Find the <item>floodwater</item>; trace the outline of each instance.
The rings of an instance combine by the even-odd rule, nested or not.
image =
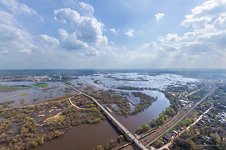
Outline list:
[[[158,91],[154,91],[147,90],[143,91],[141,91],[148,95],[152,95],[153,97],[157,97],[157,99],[156,101],[152,103],[152,105],[148,107],[148,108],[141,112],[135,115],[130,116],[126,117],[122,116],[115,116],[130,132],[135,133],[136,129],[142,125],[142,124],[146,123],[150,123],[151,121],[152,120],[158,117],[159,114],[167,108],[170,104],[169,100],[165,97],[164,93]]]
[[[5,85],[9,86],[22,85],[30,86],[32,87],[27,89],[21,90],[10,91],[4,92],[0,92],[0,103],[3,102],[13,101],[13,106],[22,106],[22,105],[38,103],[45,100],[52,99],[60,97],[67,95],[77,93],[74,91],[68,91],[68,93],[65,92],[67,87],[61,83],[59,82],[45,82],[48,83],[49,88],[45,89],[33,86],[36,83],[34,82],[0,82],[0,85]]]
[[[150,88],[154,88],[163,89],[169,85],[175,85],[179,84],[183,85],[189,82],[197,82],[197,80],[190,78],[185,78],[181,76],[170,74],[165,74],[153,76],[134,73],[133,74],[129,73],[119,73],[115,74],[100,74],[84,76],[80,76],[72,82],[76,87],[81,87],[77,82],[85,85],[93,85],[97,88],[106,90],[110,89],[114,89],[116,91],[127,92],[125,90],[121,90],[117,87],[129,86],[127,87]],[[79,128],[75,128],[71,129],[64,135],[58,138],[48,142],[41,146],[35,149],[38,150],[87,150],[91,150],[96,148],[98,144],[104,145],[112,139],[117,137],[118,133],[114,129],[107,121],[101,123],[96,125],[86,125]],[[120,116],[115,116],[130,132],[134,133],[136,129],[142,125],[142,124],[151,122],[151,120],[157,118],[159,114],[167,108],[170,104],[169,100],[165,97],[164,93],[158,91],[148,90],[142,90],[142,92],[153,97],[157,97],[157,100],[150,106],[142,112],[138,113],[138,114],[126,117]],[[64,89],[63,85],[58,84],[50,86],[60,88],[59,90],[53,89],[48,91],[44,95],[45,92],[35,89],[30,90],[36,90],[31,92],[25,91],[29,93],[27,99],[33,99],[37,97],[41,99],[49,98],[51,96],[60,96],[57,94],[63,95],[65,94],[62,89]],[[135,103],[137,99],[133,97],[128,101]],[[98,85],[93,81],[101,81]],[[42,93],[43,97],[40,98],[40,92]],[[6,96],[0,94],[0,97]],[[33,93],[37,92],[37,94]],[[12,99],[12,97],[9,98]],[[132,91],[127,91],[128,92]]]
[[[116,138],[118,134],[116,130],[110,125],[108,121],[105,121],[101,123],[96,125],[86,125],[80,128],[75,128],[70,130],[63,136],[59,138],[46,143],[43,145],[37,148],[37,150],[51,150],[49,149],[60,150],[64,149],[67,150],[88,150],[95,149],[99,144],[104,145],[108,142],[113,138]],[[133,133],[134,133],[136,129],[140,126],[145,123],[148,123],[153,119],[157,117],[163,111],[170,105],[169,101],[165,96],[164,94],[158,91],[142,91],[148,94],[152,95],[158,99],[156,101],[152,103],[152,105],[142,112],[136,115],[130,116],[129,117],[115,116],[127,129]]]
[[[95,125],[86,125],[82,127],[78,128],[71,129],[64,135],[58,138],[48,142],[36,148],[35,150],[91,150],[96,148],[99,144],[104,145],[112,139],[116,138],[117,137],[117,133],[111,125],[106,121],[104,121],[99,124]]]

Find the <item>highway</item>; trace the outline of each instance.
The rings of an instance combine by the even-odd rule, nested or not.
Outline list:
[[[83,95],[91,99],[102,111],[105,115],[118,130],[127,136],[127,139],[132,141],[137,148],[141,150],[149,150],[138,140],[137,140],[135,136],[131,133],[116,119],[106,110],[108,109],[106,109],[94,98],[93,97],[78,90],[66,82],[63,82],[66,86],[78,92],[78,93]]]

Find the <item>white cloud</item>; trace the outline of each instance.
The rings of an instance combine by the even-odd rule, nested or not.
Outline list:
[[[37,14],[22,5],[18,6],[1,4],[4,3],[14,2],[16,1],[6,1],[0,0],[0,6],[5,11],[0,11],[0,68],[26,68],[42,67],[51,68],[68,68],[117,67],[127,68],[140,67],[144,67],[148,68],[153,67],[161,68],[171,67],[185,68],[194,67],[201,68],[206,67],[221,68],[226,67],[226,7],[225,0],[208,0],[199,6],[195,7],[185,18],[180,27],[186,29],[178,33],[170,33],[162,36],[153,41],[148,42],[141,45],[132,44],[127,41],[118,48],[111,45],[104,45],[109,42],[104,32],[111,32],[115,34],[120,30],[115,27],[104,31],[104,24],[94,16],[94,8],[90,5],[86,3],[80,3],[77,10],[66,8],[55,10],[55,19],[58,20],[57,25],[54,25],[52,30],[42,28],[43,33],[39,33],[41,29],[31,30],[39,25],[32,26],[32,22],[28,23],[23,22],[24,28],[19,21],[25,21],[24,14],[31,15]],[[135,32],[133,29],[128,29],[123,32],[127,36],[132,37],[140,31],[137,27]],[[56,28],[59,28],[56,38],[44,34],[46,29],[50,35],[55,35]],[[41,34],[38,37],[31,32]],[[148,39],[142,38],[137,43]],[[155,35],[147,38],[152,39]],[[68,6],[66,1],[64,6]],[[117,42],[113,45],[117,46]],[[68,5],[73,7],[73,5]]]
[[[81,54],[88,55],[92,55],[92,56],[96,55],[100,54],[99,53],[94,47],[90,46],[85,42],[82,41],[78,39],[76,32],[70,33],[69,34],[66,30],[62,29],[59,29],[58,32],[61,38],[61,42],[60,42],[62,47],[67,50],[74,51],[76,51],[80,53]]]
[[[226,43],[226,40],[224,40],[226,36],[226,1],[224,0],[208,0],[201,5],[196,7],[192,9],[191,14],[186,16],[184,21],[182,21],[181,25],[185,27],[191,27],[193,31],[184,34],[182,38],[183,39],[191,42],[195,40],[202,44],[203,45],[208,45],[208,49],[205,50],[214,51],[219,48],[223,48],[226,46],[222,43]]]
[[[225,14],[226,6],[226,1],[224,0],[209,0],[203,3],[203,4],[192,9],[191,14],[187,15],[186,16],[185,20],[182,23],[183,26],[187,27],[192,26],[193,28],[198,27],[198,28],[202,27],[206,25],[206,23],[209,23],[216,19],[216,18],[213,17],[218,17],[224,14]]]
[[[88,44],[78,39],[76,34],[74,31],[72,34],[68,34],[68,36],[65,40],[63,46],[65,48],[70,50],[85,49],[89,47]]]
[[[16,15],[17,14],[23,14],[34,15],[38,17],[43,21],[45,20],[36,12],[36,11],[29,7],[25,4],[17,1],[18,0],[0,0],[0,4],[4,5],[6,7],[13,13]]]
[[[156,14],[155,15],[156,21],[158,21],[164,17],[166,15],[163,13],[158,13]]]
[[[38,36],[40,37],[39,38],[48,44],[48,45],[53,46],[58,46],[59,44],[59,40],[53,37],[43,34]]]
[[[97,45],[102,44],[106,45],[107,43],[108,45],[108,38],[104,35],[103,30],[104,24],[98,21],[95,17],[91,16],[83,16],[81,15],[76,11],[69,8],[62,8],[54,11],[55,17],[55,19],[63,23],[66,23],[72,26],[74,29],[77,35],[78,39],[88,43],[96,43]]]
[[[22,28],[13,15],[3,11],[0,11],[0,46],[3,51],[7,51],[12,52],[12,51],[16,52],[21,52],[30,53],[34,48],[35,47],[33,43],[33,36]]]
[[[86,15],[88,15],[92,16],[94,12],[94,7],[91,5],[87,3],[81,2],[79,2],[79,6],[84,10]]]
[[[60,22],[66,24],[70,29],[71,27],[71,31],[70,33],[67,31],[63,29],[59,29],[58,32],[61,40],[60,42],[62,47],[68,50],[75,50],[81,53],[85,51],[85,55],[98,55],[102,50],[103,52],[102,47],[108,44],[108,38],[104,35],[103,30],[104,32],[104,24],[99,21],[93,16],[94,10],[93,6],[83,2],[80,2],[79,5],[83,13],[81,14],[77,11],[70,8],[63,8],[55,10],[54,9],[55,20],[60,21]]]
[[[108,30],[115,34],[117,34],[119,31],[119,29],[111,28]]]
[[[169,44],[173,42],[176,42],[180,40],[180,37],[176,34],[170,34],[172,33],[165,35],[164,37],[160,37],[158,40],[164,43],[169,43]]]
[[[135,33],[134,29],[129,29],[126,33],[125,31],[125,35],[130,36],[128,37],[133,37],[134,35],[134,31]]]
[[[209,0],[203,3],[203,4],[192,9],[192,13],[188,15],[186,15],[185,19],[181,24],[182,26],[187,27],[191,27],[195,29],[201,30],[201,28],[205,29],[209,28],[213,25],[215,24],[221,25],[225,23],[225,18],[226,14],[225,9],[226,11],[226,1],[224,0]]]
[[[172,65],[182,67],[225,67],[226,61],[226,25],[226,1],[220,0],[209,0],[191,10],[191,14],[185,16],[185,18],[182,22],[181,25],[191,31],[183,33],[185,34],[180,35],[176,33],[171,33],[164,36],[159,37],[157,41],[152,42],[143,44],[142,48],[146,49],[151,51],[153,58],[157,59],[164,58],[165,65]]]
[[[61,40],[63,40],[63,41],[67,39],[68,38],[68,34],[66,30],[62,29],[58,29],[58,33],[60,36]]]

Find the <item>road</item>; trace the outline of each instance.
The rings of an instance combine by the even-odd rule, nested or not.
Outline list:
[[[76,105],[71,101],[72,97],[71,97],[69,98],[68,99],[70,104],[74,107],[78,109],[82,109]]]
[[[186,97],[192,95],[196,93],[202,89],[204,88],[199,88],[201,89],[198,89],[186,95]]]

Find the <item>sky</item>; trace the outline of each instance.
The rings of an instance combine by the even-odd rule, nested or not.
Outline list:
[[[83,1],[75,0],[0,0],[0,69],[124,69],[141,69],[172,68],[178,69],[195,68],[207,68],[226,69],[226,0],[85,0]]]

